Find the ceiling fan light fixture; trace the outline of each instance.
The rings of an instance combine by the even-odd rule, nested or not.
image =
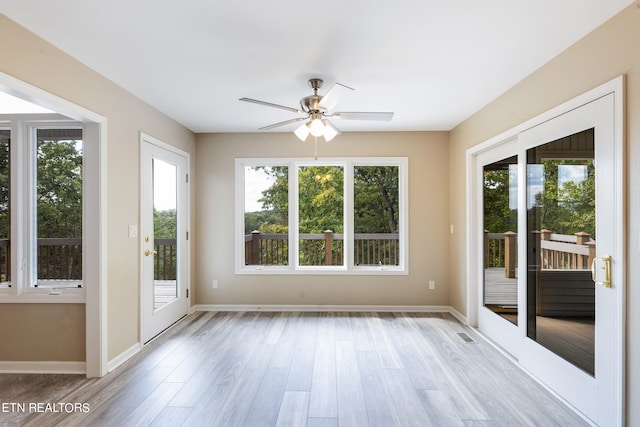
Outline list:
[[[329,142],[330,141],[336,136],[340,133],[333,127],[329,125],[325,124],[324,130],[323,134],[325,141]]]
[[[326,127],[322,120],[318,118],[314,118],[310,123],[309,126],[309,130],[311,134],[315,137],[318,137],[323,135]]]
[[[294,131],[295,135],[302,141],[304,142],[308,136],[310,132],[309,125],[308,123],[305,123],[300,126]]]

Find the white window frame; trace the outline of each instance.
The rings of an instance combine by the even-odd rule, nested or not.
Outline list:
[[[84,123],[70,120],[57,114],[45,114],[41,115],[15,115],[9,120],[0,123],[2,129],[11,128],[10,167],[11,182],[10,186],[11,202],[10,212],[11,224],[11,281],[0,287],[0,302],[55,303],[84,303],[86,299],[85,285],[87,254],[87,241],[86,224],[88,216],[87,189],[86,175],[87,167],[87,149],[91,151],[86,142],[86,129]],[[35,227],[36,209],[35,203],[37,154],[35,137],[37,129],[54,129],[57,128],[70,128],[83,129],[83,234],[82,239],[83,277],[82,281],[70,281],[66,283],[45,280],[37,281],[37,246],[37,231]]]
[[[235,274],[304,274],[373,275],[409,275],[408,256],[409,241],[408,222],[408,157],[355,157],[353,158],[324,158],[320,160],[308,158],[235,158]],[[344,263],[339,266],[299,266],[298,193],[298,168],[302,166],[342,166],[344,171],[344,239],[343,243]],[[354,265],[353,243],[354,237],[354,186],[353,172],[355,166],[398,166],[399,204],[399,265],[368,266]],[[244,212],[245,168],[254,166],[288,166],[289,208],[288,230],[289,250],[289,265],[245,265],[244,238]]]

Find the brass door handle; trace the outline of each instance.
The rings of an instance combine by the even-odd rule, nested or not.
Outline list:
[[[596,285],[601,285],[608,288],[611,288],[611,257],[609,256],[594,258],[591,265],[592,279]],[[604,280],[598,280],[597,263],[603,263],[601,269],[604,270]]]
[[[152,251],[148,249],[146,251],[145,249],[144,255],[146,256],[150,256],[152,254],[157,254],[157,251],[154,250]]]

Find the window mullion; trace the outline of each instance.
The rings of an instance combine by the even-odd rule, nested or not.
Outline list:
[[[25,255],[26,265],[24,277],[24,291],[34,288],[37,283],[37,255],[38,251],[37,240],[37,169],[37,128],[34,126],[25,126],[26,161],[28,164],[27,171],[28,175],[25,183],[27,187],[25,192],[28,196],[25,201],[27,224],[25,224],[25,239],[27,252]]]
[[[298,178],[298,163],[294,161],[289,163],[288,162],[289,184],[288,198],[289,214],[289,237],[288,235],[289,243],[289,258],[292,262],[290,267],[294,270],[299,269],[299,232],[298,215],[299,209],[298,205],[299,201]]]
[[[351,161],[344,163],[344,236],[343,249],[345,258],[344,262],[347,269],[349,271],[353,270],[354,264],[353,243],[354,245],[354,163]]]

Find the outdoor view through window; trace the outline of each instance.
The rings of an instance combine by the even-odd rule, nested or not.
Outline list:
[[[267,266],[334,267],[346,266],[352,254],[352,266],[398,266],[400,262],[399,226],[400,222],[400,167],[396,165],[354,165],[349,167],[345,164],[297,165],[267,166],[244,166],[244,265]],[[289,260],[292,243],[289,234],[290,218],[296,227],[298,236],[296,261]],[[291,169],[295,171],[294,177],[297,189],[296,216],[292,217],[293,207],[289,206],[291,186],[289,182]],[[345,226],[349,214],[353,219],[353,239],[345,243]],[[346,211],[346,200],[352,200],[352,211]],[[346,174],[354,184],[345,187]]]
[[[57,287],[68,286],[82,286],[82,223],[82,182],[83,150],[82,129],[37,129],[37,141],[36,148],[37,154],[35,203],[37,230],[37,241],[36,286],[48,285]]]
[[[7,286],[11,280],[10,245],[10,191],[9,187],[10,181],[10,165],[9,161],[10,145],[10,130],[0,130],[0,286]]]

